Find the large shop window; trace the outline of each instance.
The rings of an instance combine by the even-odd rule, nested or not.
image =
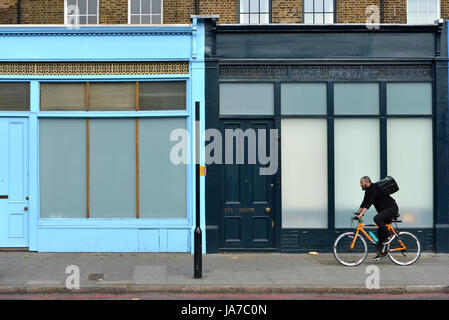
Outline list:
[[[99,0],[65,0],[65,24],[98,24],[98,12]]]
[[[30,107],[30,86],[28,82],[0,82],[0,111],[29,111]]]
[[[281,142],[282,162],[282,228],[327,228],[328,198],[327,145],[327,121],[323,119],[282,119],[282,138]]]
[[[171,132],[176,129],[186,129],[187,118],[173,117],[103,118],[70,118],[63,116],[56,118],[41,118],[39,123],[40,137],[40,217],[45,218],[186,218],[187,206],[187,165],[172,164],[170,157],[170,152],[174,142],[169,141]],[[168,99],[160,96],[165,87],[161,82],[153,90],[148,82],[142,91],[137,83],[95,83],[41,84],[41,109],[46,110],[128,110],[133,106],[134,111],[140,107],[145,110],[165,110],[170,106],[177,105],[177,109],[185,109],[185,84],[167,85]],[[70,97],[69,103],[61,97],[67,93]],[[143,102],[138,100],[142,92]]]
[[[398,202],[401,216],[406,227],[433,227],[433,167],[432,128],[432,83],[387,83],[387,113],[391,115],[402,116],[401,118],[389,118],[387,122],[387,140],[388,174],[394,176],[400,187],[400,191],[393,196]],[[415,116],[412,118],[406,118],[407,113]]]
[[[242,24],[266,24],[270,23],[271,9],[271,0],[240,0],[239,4],[240,22]]]
[[[325,116],[327,112],[327,83],[281,83],[281,115],[286,116],[294,116],[299,118],[286,118],[281,120],[282,134],[281,144],[282,160],[282,228],[327,228],[328,222],[328,180],[327,161],[328,157],[327,150],[327,122],[325,118],[314,119],[298,117],[321,115]]]
[[[334,128],[335,188],[335,224],[336,228],[347,228],[351,226],[351,218],[362,202],[364,193],[361,189],[359,181],[362,176],[370,176],[373,181],[377,181],[380,177],[380,132],[378,119],[359,119],[335,119]],[[375,214],[375,210],[372,206],[365,215],[365,220],[370,222]]]
[[[162,24],[162,0],[128,0],[129,23],[134,24]]]
[[[407,0],[407,24],[434,24],[434,21],[440,18],[440,0]]]

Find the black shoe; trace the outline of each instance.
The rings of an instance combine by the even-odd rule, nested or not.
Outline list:
[[[380,260],[380,255],[376,255],[373,259],[373,261],[379,262]]]

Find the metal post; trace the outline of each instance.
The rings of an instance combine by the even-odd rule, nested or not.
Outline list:
[[[200,103],[197,101],[195,104],[196,123],[195,127],[196,147],[196,197],[196,227],[194,233],[194,278],[197,279],[202,278],[202,232],[200,226],[200,149],[201,145],[200,124]]]

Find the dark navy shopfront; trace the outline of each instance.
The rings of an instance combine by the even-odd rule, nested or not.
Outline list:
[[[267,165],[257,158],[256,164],[209,163],[206,181],[206,240],[208,253],[233,250],[250,251],[306,252],[312,250],[329,253],[337,235],[351,227],[350,215],[360,204],[364,194],[358,183],[361,176],[368,175],[375,181],[389,175],[395,177],[401,189],[394,197],[398,202],[403,223],[400,228],[414,230],[426,251],[449,252],[448,213],[448,156],[447,111],[448,107],[447,24],[414,26],[398,25],[382,25],[377,29],[368,29],[363,25],[342,25],[320,26],[294,25],[244,26],[217,25],[212,18],[206,28],[206,129],[217,129],[225,136],[224,129],[242,130],[247,154],[251,149],[251,129],[270,129],[276,132],[276,160],[270,152],[273,141],[266,136],[266,153],[277,166],[270,175],[261,175],[259,168]],[[370,221],[375,213],[374,208],[368,211],[366,218]],[[260,138],[256,133],[257,147]]]

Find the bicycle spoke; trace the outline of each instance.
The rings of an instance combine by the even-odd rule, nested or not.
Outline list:
[[[363,238],[359,235],[354,244],[354,246],[351,250],[351,244],[353,243],[355,234],[353,233],[346,233],[339,236],[336,241],[334,245],[334,254],[338,261],[343,264],[349,266],[355,266],[363,262],[366,257],[367,253],[367,248],[366,243]]]
[[[412,234],[408,232],[401,232],[389,245],[388,249],[388,253],[391,260],[397,264],[402,265],[409,265],[415,262],[419,257],[421,250],[419,242],[417,238]]]

